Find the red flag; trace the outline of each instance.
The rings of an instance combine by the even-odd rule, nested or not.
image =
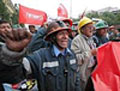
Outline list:
[[[46,23],[47,17],[47,16],[45,12],[32,9],[25,7],[21,5],[19,7],[19,23],[28,24],[33,24],[42,25],[45,21]]]
[[[94,84],[95,91],[120,91],[120,42],[111,42],[107,43],[99,48],[98,50],[97,57],[98,63],[97,67],[93,73],[92,75],[92,79]]]
[[[68,18],[68,13],[66,8],[65,8],[63,4],[60,4],[58,8],[58,16]]]

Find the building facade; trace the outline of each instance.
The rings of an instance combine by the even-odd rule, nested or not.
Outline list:
[[[15,13],[15,9],[11,0],[2,0],[2,1],[5,5],[8,10],[9,13],[11,14]]]

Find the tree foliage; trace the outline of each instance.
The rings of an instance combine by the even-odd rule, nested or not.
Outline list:
[[[10,15],[6,7],[5,8],[5,4],[1,1],[0,2],[0,18],[2,19],[6,19],[4,20],[10,21]]]
[[[106,12],[100,13],[96,12],[88,13],[86,16],[90,18],[97,18],[105,20],[109,25],[116,25],[120,24],[120,11],[116,12]]]
[[[8,21],[12,23],[12,25],[20,25],[18,24],[19,14],[18,16],[19,12],[17,9],[16,12],[12,13],[14,14],[9,13],[8,9],[4,3],[0,0],[0,19],[2,19]],[[24,24],[19,24],[23,27],[24,27]],[[16,5],[15,8],[18,8]]]

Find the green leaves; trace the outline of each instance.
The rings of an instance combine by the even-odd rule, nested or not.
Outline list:
[[[1,0],[0,3],[0,18],[3,19],[10,21],[10,18],[9,20],[10,15],[5,5]]]
[[[89,13],[88,12],[87,17],[94,18],[99,18],[104,20],[110,25],[115,25],[120,24],[120,11],[119,11],[115,13],[113,12],[105,12],[101,13],[95,12]]]

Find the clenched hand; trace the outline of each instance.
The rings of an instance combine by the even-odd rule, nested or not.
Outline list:
[[[29,43],[31,41],[32,35],[32,34],[24,29],[18,29],[10,31],[9,31],[1,33],[1,34],[3,37],[6,43],[6,45],[8,48],[9,49],[13,51],[14,51],[18,52],[23,50]]]

